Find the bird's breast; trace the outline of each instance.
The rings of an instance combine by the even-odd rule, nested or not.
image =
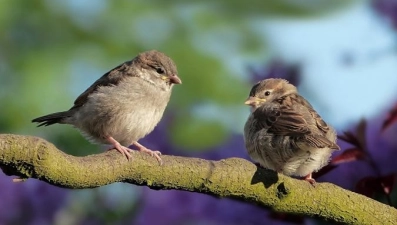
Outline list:
[[[105,143],[105,136],[111,136],[123,145],[127,146],[143,137],[153,130],[160,120],[162,116],[170,97],[170,92],[159,90],[154,86],[137,78],[132,78],[126,82],[120,83],[116,86],[105,86],[98,88],[98,90],[90,96],[86,104],[82,107],[78,116],[80,116],[80,122],[75,126],[88,136],[92,137],[95,141]]]

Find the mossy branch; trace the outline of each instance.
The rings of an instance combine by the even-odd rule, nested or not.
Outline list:
[[[108,151],[101,154],[78,157],[68,155],[59,150],[52,144],[38,137],[3,134],[0,138],[0,167],[6,175],[16,175],[21,177],[38,179],[53,185],[74,189],[94,188],[116,182],[122,182],[147,186],[153,189],[172,189],[203,193],[219,197],[226,197],[248,202],[280,212],[291,213],[316,217],[335,222],[347,224],[397,224],[397,210],[393,208],[361,195],[343,189],[329,183],[319,183],[314,187],[307,182],[284,176],[271,171],[259,168],[247,160],[236,158],[232,158],[216,161],[166,155],[162,156],[164,163],[161,167],[155,159],[144,153],[134,152],[133,159],[129,161],[116,151]]]

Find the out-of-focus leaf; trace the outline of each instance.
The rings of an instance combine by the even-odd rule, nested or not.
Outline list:
[[[247,1],[232,0],[210,1],[199,1],[189,1],[190,4],[211,4],[212,8],[216,9],[216,13],[228,15],[233,19],[236,20],[242,16],[253,15],[260,15],[290,17],[311,17],[333,12],[341,8],[355,3],[357,1],[349,1],[339,0],[329,1],[325,0],[309,1],[305,0],[295,1],[288,0],[268,1],[257,1],[253,0]],[[163,4],[165,8],[170,5],[169,1],[156,1],[156,4]],[[186,4],[186,1],[174,0],[175,4],[182,2]]]
[[[397,121],[397,104],[396,104],[393,109],[390,110],[387,116],[382,125],[382,131],[386,130],[388,127]]]
[[[183,45],[183,43],[174,43],[172,42],[168,45],[175,47],[163,51],[172,56],[177,65],[179,75],[183,82],[183,84],[174,88],[172,98],[172,104],[176,103],[174,107],[187,108],[196,104],[209,99],[221,105],[228,104],[239,104],[242,100],[242,96],[246,96],[247,91],[243,85],[235,85],[243,82],[239,78],[230,74],[222,65],[219,60],[209,55],[201,53],[187,45],[183,49],[176,47],[179,45]]]
[[[394,186],[396,176],[397,175],[393,173],[388,175],[380,177],[368,176],[370,177],[365,177],[359,181],[356,185],[356,191],[359,193],[364,195],[368,197],[373,197],[375,193],[383,193],[387,195],[389,195]]]
[[[338,138],[346,142],[351,144],[361,151],[366,151],[366,120],[364,119],[362,119],[359,123],[356,129],[356,134],[353,133],[349,131],[343,133],[343,135],[338,135]]]
[[[172,141],[178,145],[181,149],[192,150],[202,150],[209,147],[222,143],[226,138],[228,133],[223,125],[215,121],[203,120],[198,119],[187,116],[175,120],[173,125],[170,130],[171,130],[171,135]]]
[[[359,149],[363,149],[362,146],[362,145],[357,138],[352,132],[346,131],[348,132],[344,132],[342,135],[338,135],[338,138],[350,144],[351,144]]]
[[[343,151],[342,154],[339,155],[335,157],[331,160],[331,164],[336,165],[338,164],[350,162],[363,159],[365,158],[366,153],[360,149],[356,148],[351,148]]]
[[[356,136],[359,142],[360,143],[361,143],[362,148],[360,149],[365,150],[367,149],[366,144],[367,143],[366,138],[366,132],[367,124],[365,119],[361,119],[356,129]]]

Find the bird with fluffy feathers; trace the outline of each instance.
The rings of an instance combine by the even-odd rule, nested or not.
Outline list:
[[[314,185],[315,181],[312,177],[312,172],[316,171],[328,164],[333,151],[340,149],[336,142],[336,133],[334,129],[325,122],[313,108],[310,103],[299,94],[295,86],[283,79],[266,79],[252,86],[248,99],[244,102],[251,107],[251,113],[244,127],[244,137],[246,149],[251,158],[265,168],[270,169],[291,176],[305,177],[305,179]]]

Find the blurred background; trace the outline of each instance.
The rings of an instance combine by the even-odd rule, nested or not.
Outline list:
[[[332,164],[317,175],[317,182],[331,182],[343,187],[363,194],[395,207],[397,203],[397,196],[393,190],[396,170],[397,147],[395,118],[397,110],[397,56],[396,52],[397,0],[341,0],[217,1],[120,1],[98,0],[85,1],[73,0],[0,1],[0,132],[43,137],[67,153],[81,156],[103,152],[103,148],[90,144],[72,127],[64,125],[36,128],[31,119],[53,112],[69,109],[75,98],[97,79],[112,68],[146,50],[156,49],[166,53],[176,62],[183,84],[175,87],[172,98],[161,123],[142,143],[165,154],[191,156],[214,160],[231,157],[247,158],[242,137],[243,127],[250,110],[243,104],[253,84],[262,79],[270,77],[286,78],[298,86],[300,93],[309,100],[322,117],[336,128],[339,134],[348,131],[338,142],[344,151],[336,152]],[[66,190],[34,180],[16,184],[0,171],[0,225],[17,224],[63,225],[72,224],[158,224],[162,225],[275,224],[327,224],[313,219],[274,213],[250,204],[193,193],[177,191],[155,191],[148,188],[119,183],[90,190]]]

